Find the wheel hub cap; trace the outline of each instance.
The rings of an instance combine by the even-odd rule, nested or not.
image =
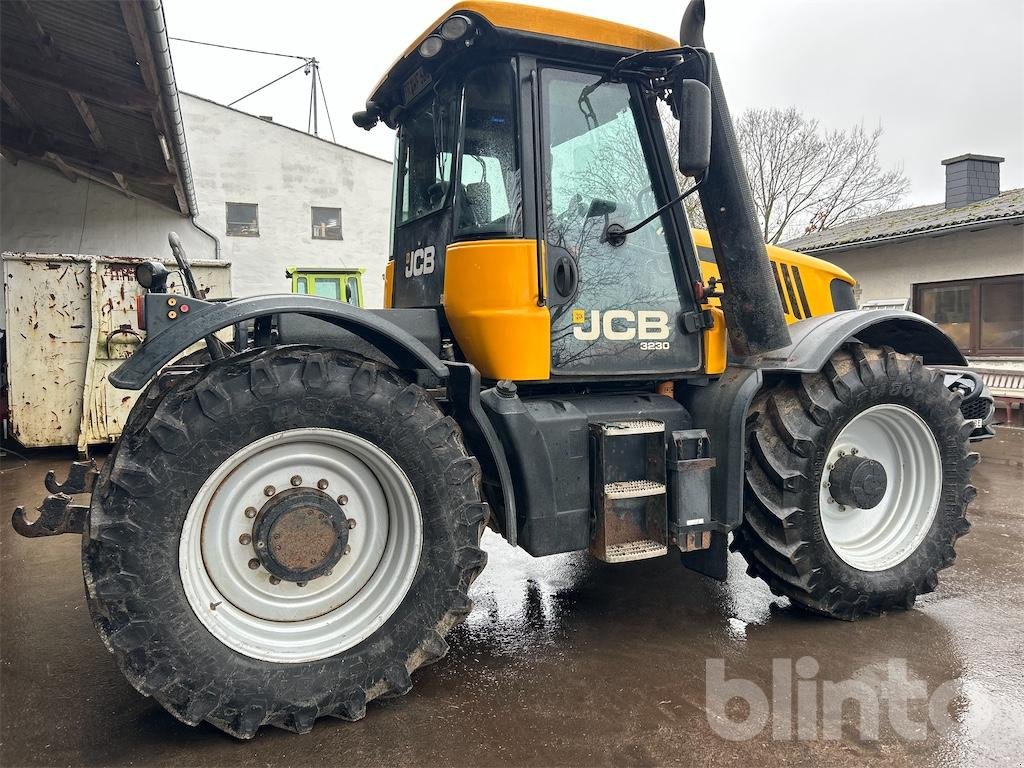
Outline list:
[[[819,489],[818,508],[824,534],[833,552],[850,566],[865,571],[881,571],[894,567],[912,555],[927,535],[935,519],[942,487],[942,465],[938,444],[926,420],[909,408],[893,403],[882,403],[868,408],[855,415],[836,435],[827,455]]]
[[[213,469],[191,504],[181,531],[178,562],[182,586],[196,616],[217,639],[239,653],[267,661],[285,663],[323,659],[353,647],[368,637],[394,614],[413,583],[422,546],[422,523],[417,495],[403,469],[380,447],[356,435],[337,430],[309,427],[275,433],[241,448]]]
[[[308,582],[326,574],[334,568],[345,554],[349,538],[349,521],[340,505],[323,491],[311,488],[292,488],[277,495],[265,504],[256,517],[253,528],[253,543],[256,555],[263,567],[273,575],[283,580],[297,583]]]
[[[835,463],[829,480],[833,498],[841,505],[867,510],[876,507],[884,496],[887,486],[887,477],[883,465],[876,460],[853,455],[845,455]]]

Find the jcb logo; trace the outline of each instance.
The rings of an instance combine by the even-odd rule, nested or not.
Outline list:
[[[646,341],[667,339],[670,334],[668,313],[663,311],[643,310],[636,312],[626,310],[590,311],[589,328],[585,327],[587,323],[585,311],[576,309],[573,313],[573,320],[576,325],[573,330],[574,338],[583,341],[593,341],[602,336],[609,341],[627,341],[638,339]]]
[[[408,252],[405,257],[405,277],[409,277],[425,275],[434,273],[435,267],[435,246],[427,246],[427,247]]]

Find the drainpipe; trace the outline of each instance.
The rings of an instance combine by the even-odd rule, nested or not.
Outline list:
[[[215,251],[215,260],[221,260],[221,243],[219,238],[209,230],[199,223],[196,215],[192,215],[190,219],[193,226],[202,233],[211,239],[214,245]]]
[[[145,19],[150,46],[153,53],[160,94],[171,134],[167,139],[178,169],[192,226],[213,240],[216,260],[221,258],[221,246],[219,238],[197,222],[199,213],[185,135],[183,116],[178,95],[164,13],[161,0],[142,0],[141,6]]]

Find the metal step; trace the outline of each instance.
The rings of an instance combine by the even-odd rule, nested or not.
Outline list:
[[[630,420],[626,421],[604,423],[598,425],[602,432],[608,436],[620,436],[664,433],[665,427],[663,422],[651,420]]]
[[[638,540],[624,543],[608,545],[604,554],[600,559],[609,563],[616,563],[641,560],[662,556],[668,553],[667,545],[651,540]]]
[[[632,481],[621,481],[604,484],[604,495],[606,499],[625,499],[664,495],[666,491],[666,485],[649,480],[636,480]]]

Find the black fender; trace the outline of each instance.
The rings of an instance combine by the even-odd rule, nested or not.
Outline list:
[[[138,390],[144,387],[162,368],[188,347],[221,330],[251,319],[291,313],[314,317],[346,329],[382,351],[401,368],[408,370],[425,369],[443,381],[448,375],[448,369],[434,352],[408,332],[378,314],[334,300],[321,297],[292,294],[255,296],[220,302],[208,302],[188,297],[149,293],[146,297],[149,335],[130,357],[109,376],[109,382],[119,389]],[[174,319],[168,318],[164,306],[174,311]],[[160,306],[160,312],[153,311],[150,302]]]
[[[819,372],[843,343],[855,339],[871,346],[888,346],[900,352],[921,355],[927,365],[967,365],[966,360],[953,342],[932,322],[917,314],[895,310],[849,310],[811,318],[790,325],[791,344],[778,350],[754,357],[731,361],[722,376],[703,385],[686,387],[683,400],[693,419],[694,427],[706,429],[710,438],[712,457],[716,459],[716,467],[712,470],[711,517],[718,530],[733,530],[741,524],[743,516],[744,476],[746,444],[745,420],[751,404],[768,376]]]
[[[499,527],[504,538],[513,546],[517,546],[517,527],[516,504],[511,471],[505,449],[493,425],[483,409],[481,401],[481,375],[475,367],[467,363],[448,362],[449,374],[447,386],[454,417],[459,424],[470,452],[476,457],[481,466],[485,496],[493,509],[501,517]]]
[[[740,361],[743,366],[760,368],[763,372],[812,373],[819,371],[842,344],[854,338],[871,346],[888,346],[902,353],[922,355],[925,365],[944,365],[967,366],[967,361],[951,339],[931,321],[915,313],[899,310],[847,310],[801,320],[789,326],[792,343],[780,349]]]

